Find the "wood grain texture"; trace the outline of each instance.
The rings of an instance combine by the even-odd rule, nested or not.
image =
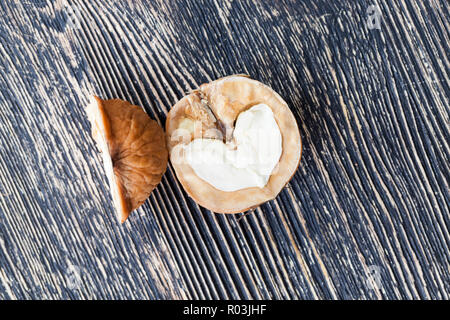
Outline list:
[[[16,0],[0,2],[0,299],[242,299],[450,299],[450,239],[449,196],[450,5],[444,0],[240,1],[151,1]],[[234,73],[244,73],[271,86],[287,101],[298,121],[304,145],[300,169],[279,196],[248,215],[217,215],[196,205],[184,192],[170,166],[162,181],[146,203],[122,226],[117,223],[100,157],[89,132],[90,126],[83,110],[92,92],[104,98],[119,97],[141,106],[162,125],[171,106],[187,92],[208,81]],[[371,28],[374,4],[381,12],[380,28]]]

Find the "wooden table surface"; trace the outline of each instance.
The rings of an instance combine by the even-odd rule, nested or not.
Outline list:
[[[450,4],[445,0],[240,1],[194,1],[9,0],[0,2],[0,299],[122,299],[395,299],[450,299],[449,143],[450,57]],[[242,72],[273,87],[287,101],[298,122],[304,145],[301,165],[289,184],[278,197],[247,215],[218,215],[200,207],[187,196],[170,167],[148,201],[122,225],[117,222],[100,156],[93,141],[84,108],[93,92],[104,98],[123,98],[143,107],[149,115],[164,125],[167,112],[181,96],[205,82]]]

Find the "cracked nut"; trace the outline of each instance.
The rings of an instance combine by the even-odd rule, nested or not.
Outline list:
[[[294,174],[300,162],[302,144],[296,120],[285,101],[271,88],[257,81],[242,75],[232,75],[203,85],[176,103],[169,112],[166,122],[166,133],[170,159],[180,182],[190,197],[202,206],[218,213],[237,213],[246,211],[276,197]]]

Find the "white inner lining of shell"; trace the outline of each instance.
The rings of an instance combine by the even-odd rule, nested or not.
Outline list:
[[[253,187],[263,188],[267,183],[282,154],[282,136],[270,107],[265,104],[258,104],[243,112],[237,118],[232,141],[225,143],[221,140],[215,139],[195,139],[188,144],[184,146],[185,156],[188,163],[199,177],[221,191],[230,192]]]

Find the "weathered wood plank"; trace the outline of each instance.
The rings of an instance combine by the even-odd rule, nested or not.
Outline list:
[[[450,17],[448,1],[389,0],[378,3],[381,16],[379,28],[372,28],[376,2],[366,1],[195,1],[67,1],[28,0],[0,2],[0,299],[46,298],[247,299],[381,299],[404,298],[449,299],[450,293],[449,177]],[[275,200],[263,205],[249,215],[217,215],[196,205],[183,191],[171,166],[149,200],[121,227],[116,221],[101,161],[90,134],[84,110],[89,94],[126,99],[141,106],[162,125],[169,109],[181,96],[205,82],[233,73],[245,73],[273,87],[288,102],[298,121],[304,144],[303,157],[298,173]]]

